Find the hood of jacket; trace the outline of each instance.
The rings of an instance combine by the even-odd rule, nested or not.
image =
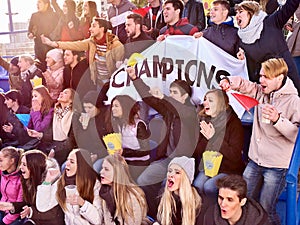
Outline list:
[[[285,95],[296,95],[297,97],[298,93],[297,90],[294,85],[292,80],[288,77],[286,77],[286,79],[285,83],[281,88],[276,91],[272,92],[270,95],[274,98],[275,98]]]
[[[209,25],[214,26],[226,25],[234,27],[234,21],[232,17],[230,15],[227,19],[220,24],[216,24],[210,20],[209,20],[208,24],[209,22]]]

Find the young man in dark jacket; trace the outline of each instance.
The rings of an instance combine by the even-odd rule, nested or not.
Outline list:
[[[192,35],[198,31],[199,31],[197,27],[190,24],[187,18],[182,18],[183,10],[184,6],[182,1],[176,0],[166,0],[163,5],[163,13],[164,19],[167,25],[160,30],[160,34],[157,39],[159,41],[163,41],[166,37],[168,35]]]
[[[216,0],[212,2],[212,6],[210,10],[210,19],[209,24],[211,24],[207,28],[200,32],[195,33],[194,36],[197,38],[202,36],[214,44],[233,56],[236,57],[239,50],[239,38],[237,33],[238,29],[234,27],[234,25],[232,17],[229,17],[230,5],[228,1],[224,0]]]
[[[157,161],[150,164],[146,170],[141,174],[137,180],[138,184],[141,185],[146,194],[146,196],[149,208],[149,213],[152,217],[156,217],[158,202],[155,201],[157,198],[161,183],[165,176],[169,162],[175,157],[184,156],[192,156],[198,140],[199,130],[195,107],[191,104],[190,99],[192,93],[192,89],[186,81],[178,80],[173,81],[170,86],[170,96],[166,96],[158,89],[150,89],[141,79],[136,76],[134,68],[130,67],[127,71],[137,91],[142,98],[144,102],[153,108],[162,115],[165,126],[161,133],[162,139],[161,143],[158,143],[157,152]]]
[[[250,224],[255,225],[269,225],[268,215],[263,208],[259,203],[246,196],[247,192],[247,184],[245,180],[241,176],[237,175],[229,175],[224,177],[217,180],[216,184],[219,189],[218,200],[218,204],[209,208],[204,216],[204,220],[203,224],[208,225],[225,225],[229,224],[236,225],[246,225]]]

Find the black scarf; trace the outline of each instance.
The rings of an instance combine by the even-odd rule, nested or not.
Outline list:
[[[69,176],[65,176],[65,186],[70,185],[76,185],[76,173],[75,175],[68,177]]]
[[[173,211],[172,218],[172,224],[175,225],[181,225],[182,223],[182,204],[179,196],[174,193],[172,193],[172,195],[175,201],[176,206],[176,210],[175,214]]]
[[[112,187],[109,185],[102,185],[99,192],[100,197],[106,202],[106,205],[111,215],[112,219],[112,221],[114,221],[116,225],[119,225],[119,222],[117,217],[115,218],[114,219],[116,210],[116,205],[113,193]]]

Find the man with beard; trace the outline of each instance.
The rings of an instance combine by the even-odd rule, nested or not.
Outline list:
[[[126,41],[125,48],[125,58],[129,59],[128,58],[132,55],[131,54],[136,52],[140,53],[143,51],[155,42],[155,41],[142,30],[143,23],[143,19],[141,15],[134,13],[127,16],[125,24],[125,29],[128,37]]]

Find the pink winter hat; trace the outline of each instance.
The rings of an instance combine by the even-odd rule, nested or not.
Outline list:
[[[49,50],[47,53],[47,56],[52,58],[56,63],[64,61],[63,60],[63,51],[60,49],[51,49],[53,50]]]

